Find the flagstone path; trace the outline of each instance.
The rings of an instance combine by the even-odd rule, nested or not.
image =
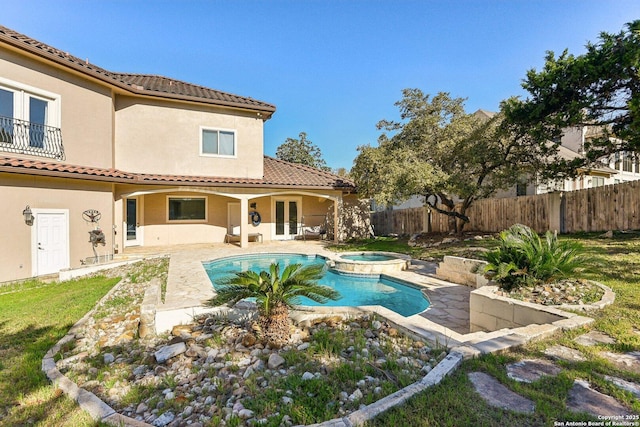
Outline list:
[[[560,345],[555,345],[545,349],[544,354],[550,359],[526,359],[508,364],[506,368],[507,376],[516,381],[528,383],[536,382],[547,376],[557,376],[564,369],[556,363],[561,361],[574,363],[588,361],[587,356],[578,350]],[[612,419],[607,417],[623,417],[633,415],[632,411],[614,398],[594,389],[587,379],[576,379],[567,396],[566,403],[567,409],[573,412],[589,414],[598,419]],[[481,397],[491,406],[521,413],[532,413],[536,410],[534,402],[512,391],[492,376],[482,372],[472,372],[467,375]],[[636,373],[640,372],[640,352],[616,353],[604,350],[597,352],[600,356],[609,360],[621,370]],[[574,338],[575,343],[586,347],[590,347],[604,344],[615,344],[615,339],[599,331],[594,330]],[[614,386],[632,393],[636,399],[640,399],[640,384],[616,377],[606,375],[602,377]]]

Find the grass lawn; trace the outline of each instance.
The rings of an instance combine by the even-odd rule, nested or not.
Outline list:
[[[640,351],[640,233],[616,233],[612,239],[599,238],[597,234],[583,234],[560,237],[582,243],[594,269],[584,273],[584,278],[598,281],[612,288],[616,294],[616,302],[602,310],[588,314],[596,320],[589,328],[571,331],[546,340],[532,343],[523,348],[497,355],[488,355],[464,362],[458,370],[439,385],[375,419],[371,426],[475,426],[532,425],[551,426],[557,421],[598,421],[588,416],[568,412],[565,407],[566,398],[575,378],[587,379],[597,390],[615,397],[636,413],[640,413],[640,402],[629,393],[614,387],[602,378],[605,374],[640,383],[640,374],[621,369],[598,353],[602,351],[623,352]],[[530,384],[519,383],[507,377],[505,364],[527,358],[545,358],[542,351],[555,344],[560,344],[582,351],[588,358],[586,362],[574,363],[557,362],[564,370],[556,377],[549,377]],[[481,371],[491,374],[510,389],[534,401],[536,405],[536,413],[530,416],[517,414],[488,406],[476,394],[467,374],[474,371]],[[475,240],[425,249],[411,255],[417,258],[430,259],[441,259],[444,255],[471,256],[480,250],[497,244],[496,240]],[[379,242],[369,241],[340,246],[340,250],[381,250],[394,251],[394,246],[399,246],[397,252],[407,253],[406,240],[386,238]],[[615,344],[584,347],[573,342],[573,338],[591,329],[602,331],[617,339]]]
[[[71,400],[51,385],[41,369],[42,359],[48,350],[81,318],[118,282],[119,278],[94,277],[94,278],[57,283],[48,283],[33,281],[0,287],[0,425],[87,426],[97,425],[94,421]]]

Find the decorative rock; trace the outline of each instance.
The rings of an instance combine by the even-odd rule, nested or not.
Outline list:
[[[153,421],[152,425],[156,427],[163,427],[167,425],[172,422],[175,418],[175,414],[171,413],[173,412],[168,411],[163,414]]]
[[[192,331],[191,326],[187,325],[177,325],[172,328],[171,334],[174,336],[190,336]]]
[[[145,365],[141,365],[133,369],[132,373],[136,376],[139,376],[144,375],[145,371],[146,373],[147,368]]]
[[[371,325],[373,330],[378,330],[382,327],[382,323],[380,321],[376,320],[374,320]]]
[[[509,364],[506,367],[508,377],[520,382],[530,383],[538,380],[543,376],[554,376],[560,373],[561,369],[549,361],[537,359],[526,359],[521,361]]]
[[[623,416],[632,414],[623,406],[612,397],[601,393],[595,390],[591,389],[587,381],[577,379],[569,392],[567,403],[567,408],[575,412],[586,412],[596,417],[601,416]]]
[[[304,372],[304,374],[302,376],[302,380],[310,380],[314,378],[314,374],[313,374],[309,372]]]
[[[254,369],[252,367],[248,367],[242,376],[244,380],[248,378],[254,373]]]
[[[113,354],[109,353],[105,353],[103,356],[103,360],[106,365],[113,363],[115,360],[115,358]]]
[[[363,398],[363,394],[361,390],[360,389],[356,389],[351,395],[349,395],[348,399],[353,402],[358,401]]]
[[[238,416],[242,419],[248,419],[253,417],[254,416],[254,412],[248,409],[243,409],[238,412]]]
[[[164,346],[154,353],[155,358],[158,363],[163,363],[168,360],[182,353],[186,352],[186,346],[184,342],[180,342],[180,343]]]
[[[515,412],[531,414],[535,409],[535,405],[532,401],[517,394],[507,388],[490,375],[480,372],[473,372],[468,374],[470,380],[473,384],[476,391],[490,406],[511,410]]]
[[[137,414],[141,414],[148,410],[148,406],[143,402],[142,402],[137,405],[135,413],[136,412]]]
[[[276,353],[272,353],[269,357],[267,364],[268,369],[275,369],[282,365],[284,362],[285,364],[285,360],[283,357]]]
[[[282,398],[282,402],[286,405],[289,405],[293,403],[293,399],[287,396],[283,396]]]
[[[310,344],[308,342],[304,342],[306,343],[303,343],[298,346],[297,345],[297,350],[302,351],[303,351],[309,348]]]

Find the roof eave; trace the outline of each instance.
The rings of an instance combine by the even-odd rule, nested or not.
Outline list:
[[[108,71],[88,63],[84,66],[70,59],[28,44],[0,32],[0,41],[5,43],[15,49],[22,52],[27,52],[39,58],[53,62],[65,68],[69,68],[83,75],[97,80],[101,82],[124,90],[132,94],[150,96],[157,98],[188,101],[204,104],[236,108],[248,111],[254,111],[267,114],[262,120],[268,120],[272,116],[276,109],[273,105],[256,106],[228,101],[213,100],[174,94],[139,89],[133,85],[120,81],[112,76],[106,75]]]

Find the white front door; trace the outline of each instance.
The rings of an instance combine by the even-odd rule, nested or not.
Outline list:
[[[68,210],[44,210],[34,209],[34,224],[32,234],[32,253],[33,265],[32,272],[34,276],[56,273],[63,269],[70,268],[69,257],[69,237],[68,214]]]
[[[294,239],[299,233],[299,228],[301,216],[301,198],[274,198],[273,209],[274,210],[273,217],[275,218],[274,225],[275,229],[273,235],[275,240],[287,240]]]

